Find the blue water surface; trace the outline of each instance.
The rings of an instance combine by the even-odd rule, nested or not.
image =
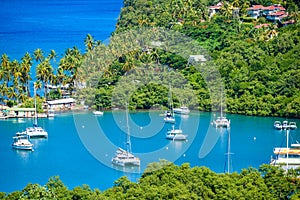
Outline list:
[[[16,119],[0,120],[1,131],[0,136],[0,191],[10,192],[23,189],[29,182],[44,185],[51,176],[59,175],[61,179],[70,189],[87,183],[91,188],[98,188],[102,190],[112,187],[115,180],[124,175],[128,176],[130,180],[137,181],[141,174],[149,163],[165,159],[173,162],[178,165],[188,162],[192,166],[205,166],[219,173],[227,172],[228,133],[230,133],[230,161],[229,170],[240,172],[243,168],[253,167],[258,168],[261,164],[269,163],[273,148],[285,145],[285,132],[273,130],[273,122],[284,118],[257,117],[234,115],[226,115],[231,119],[232,125],[230,129],[216,129],[211,126],[212,113],[192,113],[187,117],[183,118],[176,116],[176,128],[181,128],[188,136],[188,141],[170,141],[165,139],[166,131],[171,128],[171,124],[164,124],[161,112],[154,111],[150,112],[139,112],[130,114],[130,127],[132,150],[141,160],[141,167],[137,169],[122,169],[114,167],[111,163],[111,159],[118,147],[126,148],[126,123],[125,112],[121,111],[116,112],[106,111],[103,117],[96,117],[90,112],[61,113],[56,115],[54,119],[39,119],[39,125],[45,128],[49,135],[49,139],[32,139],[35,151],[31,152],[15,150],[11,148],[12,138],[17,131],[23,130],[27,127],[32,125],[32,119]],[[290,132],[290,142],[300,141],[300,128]],[[300,120],[292,120],[299,124]]]

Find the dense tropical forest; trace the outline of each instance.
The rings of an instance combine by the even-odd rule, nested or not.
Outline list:
[[[269,199],[300,199],[300,187],[299,170],[292,170],[287,173],[280,168],[263,164],[258,170],[253,168],[244,169],[241,173],[223,174],[217,174],[205,167],[195,167],[191,168],[188,163],[178,166],[164,160],[159,161],[161,162],[149,164],[142,176],[137,182],[131,182],[124,176],[115,181],[113,187],[102,192],[97,189],[92,189],[87,185],[79,186],[69,190],[58,177],[51,177],[45,185],[29,183],[23,190],[10,193],[0,193],[0,199],[60,199],[89,199],[93,200],[98,199]]]
[[[192,0],[165,1],[155,0],[125,0],[114,32],[111,36],[115,37],[124,32],[143,27],[153,29],[159,27],[178,32],[198,42],[209,54],[212,60],[207,63],[212,63],[220,72],[226,95],[223,99],[226,106],[226,112],[249,115],[300,117],[300,84],[299,51],[300,45],[299,10],[299,2],[290,0],[285,1],[269,0],[230,0],[225,2],[216,14],[211,15],[208,8],[220,2],[213,0],[200,1]],[[125,53],[119,52],[114,52],[114,48],[107,47],[88,33],[84,41],[86,46],[86,52],[81,52],[75,47],[67,49],[64,55],[60,60],[56,60],[56,55],[54,49],[47,55],[40,49],[36,49],[32,55],[25,53],[21,61],[12,60],[5,54],[1,56],[0,71],[0,101],[12,105],[28,101],[29,95],[29,81],[35,78],[37,88],[43,88],[43,99],[54,99],[63,97],[61,89],[53,90],[48,90],[46,84],[59,85],[69,84],[69,92],[80,101],[95,108],[109,109],[119,107],[121,103],[112,103],[115,89],[122,77],[135,73],[134,70],[145,68],[157,68],[161,71],[167,70],[183,76],[179,78],[173,78],[172,84],[180,83],[182,77],[187,80],[189,84],[183,84],[184,92],[174,92],[174,106],[185,104],[191,109],[197,109],[203,111],[216,111],[212,104],[219,99],[213,100],[207,83],[200,71],[186,58],[164,49],[156,48],[134,49]],[[161,82],[142,84],[132,92],[129,101],[131,109],[164,108],[168,106],[169,87]],[[275,22],[270,22],[263,16],[256,19],[250,18],[247,14],[247,8],[256,4],[266,5],[279,4],[285,7],[289,15],[281,21]],[[85,75],[92,74],[91,66],[84,66],[85,62],[101,72],[101,76],[96,77],[96,83],[91,87],[80,89],[75,85],[84,81]],[[104,50],[112,55],[113,62],[102,63],[86,62],[94,55]],[[33,78],[30,73],[34,66],[37,74]],[[293,20],[292,24],[285,26],[283,22]],[[190,91],[198,98],[196,100],[191,98]],[[119,48],[124,49],[122,42],[118,42]],[[261,24],[269,24],[260,28],[255,27]]]

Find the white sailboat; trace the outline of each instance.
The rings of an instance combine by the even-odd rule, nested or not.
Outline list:
[[[127,135],[126,150],[123,149],[119,147],[116,152],[116,153],[115,157],[112,158],[112,162],[114,165],[123,166],[121,167],[130,166],[140,166],[140,159],[132,154],[131,149],[130,133],[128,117],[128,109],[126,104],[126,117]]]
[[[222,98],[222,91],[221,94],[221,112],[220,117],[216,117],[218,118],[213,121],[213,125],[217,128],[221,128],[222,127],[226,128],[230,128],[230,120],[228,119],[224,116],[223,115],[223,108],[222,103],[223,105]]]
[[[175,123],[175,120],[173,106],[172,96],[171,87],[169,83],[169,104],[168,102],[169,106],[168,104],[169,108],[170,109],[165,112],[164,122],[167,123]]]
[[[37,110],[36,93],[36,89],[34,86],[34,101],[35,107],[34,122],[32,127],[30,127],[26,128],[26,130],[22,132],[17,132],[16,135],[18,136],[23,135],[27,135],[30,137],[28,138],[41,137],[47,138],[48,137],[48,133],[41,127],[38,126],[37,117]]]

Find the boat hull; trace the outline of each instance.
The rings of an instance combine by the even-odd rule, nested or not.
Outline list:
[[[190,111],[187,107],[182,107],[180,108],[175,108],[173,109],[174,113],[179,114],[187,115],[191,112]]]
[[[31,138],[46,138],[48,137],[48,133],[43,129],[40,127],[29,127],[31,128],[27,128],[25,132],[25,134],[26,134]]]
[[[187,139],[187,135],[179,134],[175,134],[177,135],[168,135],[167,134],[166,139],[173,140],[186,140]]]
[[[140,160],[129,160],[125,161],[117,159],[112,158],[114,159],[112,159],[112,164],[123,167],[128,166],[140,166]]]
[[[93,114],[96,115],[102,116],[104,113],[105,112],[99,111],[93,111]]]
[[[21,150],[26,150],[33,151],[33,146],[24,146],[16,145],[12,144],[12,148],[14,149]]]
[[[164,120],[165,123],[175,123],[175,118],[171,117],[165,117]]]

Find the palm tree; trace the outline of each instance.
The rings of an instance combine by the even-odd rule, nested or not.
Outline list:
[[[8,84],[11,79],[10,72],[10,61],[7,55],[5,54],[4,53],[1,57],[1,64],[0,77],[0,81],[1,79],[4,85],[5,83],[7,88],[8,86]]]
[[[54,62],[57,61],[55,60],[57,55],[55,51],[56,50],[51,50],[48,56],[49,61],[50,60],[54,60]]]
[[[36,69],[37,77],[37,79],[41,81],[44,86],[44,96],[47,100],[47,85],[49,82],[49,81],[53,75],[53,68],[50,63],[48,58],[46,59],[40,63],[38,65]]]
[[[65,53],[64,57],[60,60],[59,68],[65,72],[66,76],[65,81],[69,84],[69,88],[70,92],[72,92],[74,87],[76,83],[75,84],[78,74],[78,68],[81,66],[83,57],[77,47],[73,47],[72,49],[68,49]]]
[[[19,63],[17,60],[15,60],[10,63],[11,67],[11,75],[13,78],[13,85],[15,89],[19,87],[19,80],[22,75],[20,68],[20,64]]]
[[[87,34],[87,35],[84,41],[87,51],[91,51],[93,48],[95,44],[95,42],[93,38],[90,34]]]
[[[41,89],[42,87],[42,82],[39,80],[37,80],[34,84],[34,88],[37,89]]]
[[[8,90],[7,97],[10,99],[16,99],[18,95],[15,91],[14,87],[9,87]]]
[[[21,63],[21,70],[22,74],[20,78],[20,81],[23,86],[23,90],[26,92],[28,97],[30,97],[29,86],[29,80],[31,80],[30,73],[30,72],[32,65],[32,58],[31,56],[27,51],[23,57],[22,56]]]
[[[34,57],[37,63],[38,62],[42,62],[44,59],[43,51],[39,48],[35,50],[34,53]]]
[[[62,85],[60,84],[65,85],[64,80],[65,82],[66,76],[64,73],[64,71],[62,67],[58,67],[56,75],[56,81],[57,85]]]

